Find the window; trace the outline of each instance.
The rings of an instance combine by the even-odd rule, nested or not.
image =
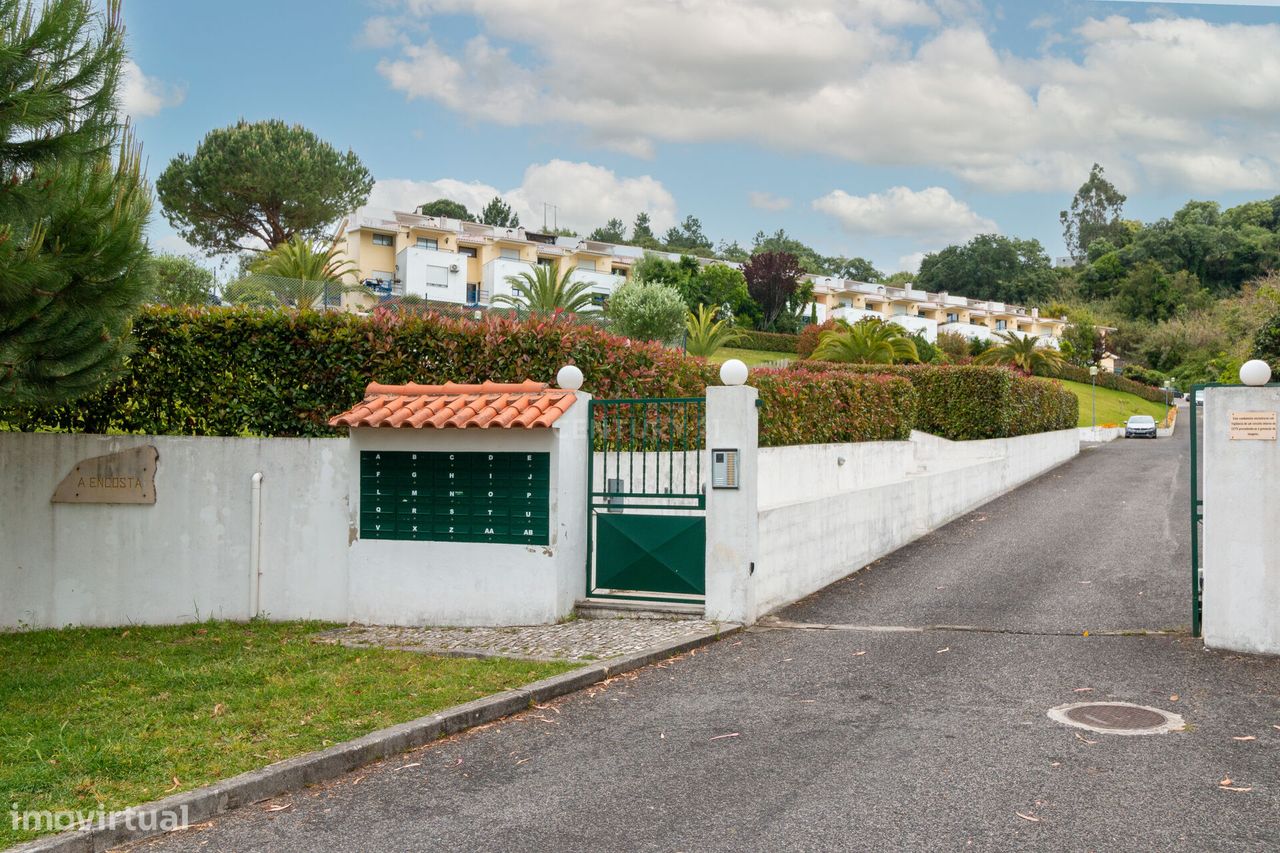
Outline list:
[[[477,282],[469,282],[467,285],[467,291],[466,300],[468,304],[476,304],[480,302],[480,284]]]
[[[1007,321],[1003,320],[997,320],[995,327],[997,331],[1001,331],[1006,330],[1007,326]]]
[[[427,265],[425,268],[425,277],[426,285],[430,287],[447,287],[449,271],[447,267],[434,265]]]
[[[477,258],[477,250],[475,247],[463,246],[458,247],[458,253],[471,258]]]
[[[436,250],[439,248],[437,238],[418,237],[416,243],[417,248]]]
[[[622,267],[611,267],[611,274],[617,276],[626,277],[627,272],[626,268]]]
[[[500,257],[504,259],[520,260],[520,252],[518,249],[506,248],[500,248]]]
[[[391,246],[394,244],[394,240],[391,235],[381,234],[375,234],[372,235],[372,243],[376,246]]]
[[[539,265],[547,268],[551,268],[554,264],[553,260],[549,258],[539,257],[537,261]]]
[[[958,313],[954,312],[948,312],[946,315],[946,323],[954,323],[959,322]]]

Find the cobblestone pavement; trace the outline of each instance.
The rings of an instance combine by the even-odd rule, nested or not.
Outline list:
[[[716,629],[720,623],[698,620],[618,619],[581,619],[553,625],[458,628],[367,626],[354,625],[319,634],[316,641],[358,646],[379,646],[452,656],[501,657],[586,661],[610,659],[641,651],[656,645]]]

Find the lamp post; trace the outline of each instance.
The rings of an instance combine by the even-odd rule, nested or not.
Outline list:
[[[1096,430],[1096,377],[1099,371],[1099,367],[1095,364],[1089,366],[1089,371],[1091,378],[1091,406],[1092,410],[1091,419],[1092,428]]]

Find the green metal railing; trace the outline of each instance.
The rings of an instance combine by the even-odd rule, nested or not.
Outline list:
[[[590,400],[588,422],[590,455],[588,461],[589,509],[606,508],[616,510],[624,499],[641,499],[643,507],[653,509],[704,509],[702,459],[705,431],[705,398],[637,398]],[[596,458],[597,453],[601,457],[598,471]]]

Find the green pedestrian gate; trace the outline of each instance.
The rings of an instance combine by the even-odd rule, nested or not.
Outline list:
[[[697,603],[705,601],[705,494],[703,488],[705,400],[701,398],[590,400],[588,435],[588,512],[587,597],[594,598]]]

